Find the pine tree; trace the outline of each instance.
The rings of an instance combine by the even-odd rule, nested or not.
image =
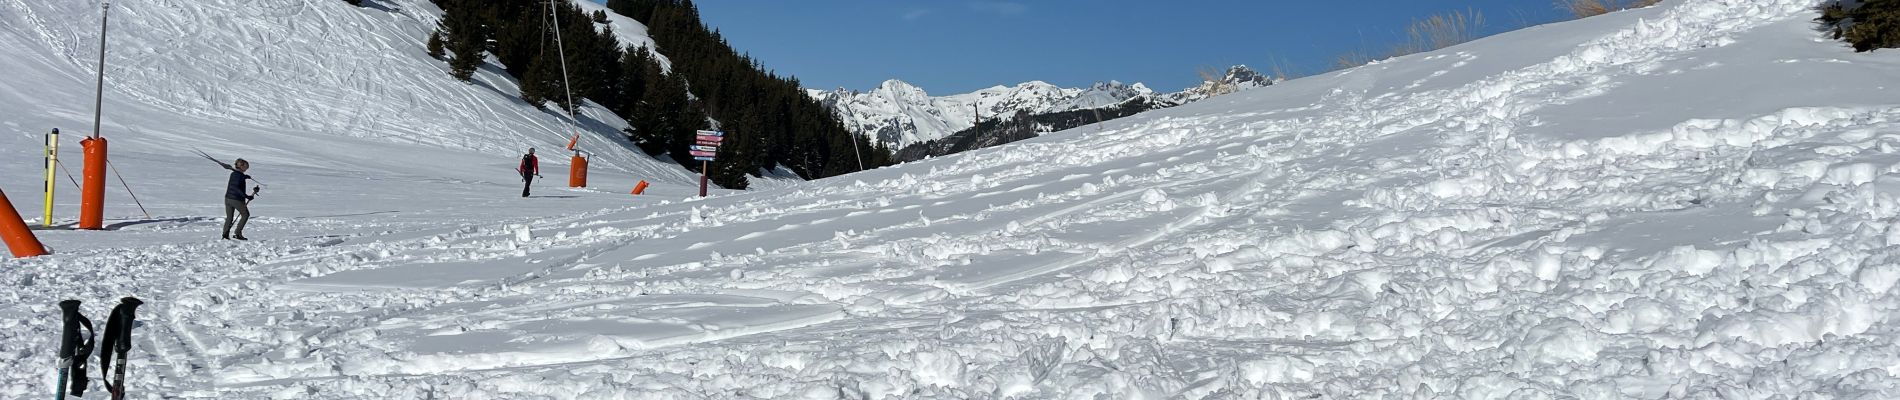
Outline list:
[[[1836,0],[1822,5],[1820,9],[1822,15],[1816,20],[1823,24],[1833,38],[1849,42],[1859,53],[1884,48],[1900,48],[1900,0],[1861,0],[1857,2],[1848,2]]]
[[[639,110],[637,106],[646,93],[648,84],[649,69],[657,71],[658,67],[649,51],[645,48],[635,48],[623,53],[619,61],[616,82],[613,86],[614,93],[610,96],[621,98],[609,105],[611,111],[620,116],[626,117],[635,115]]]
[[[522,100],[539,109],[544,109],[546,102],[552,101],[560,102],[561,96],[560,78],[557,65],[552,65],[559,60],[552,57],[542,57],[532,59],[524,75],[519,78],[519,89]],[[565,108],[565,103],[560,105]]]
[[[442,36],[441,31],[438,29],[431,32],[426,45],[427,51],[431,58],[441,60],[444,55],[444,42]]]
[[[656,65],[642,72],[651,86],[643,93],[638,103],[642,111],[631,115],[632,137],[634,144],[650,155],[658,155],[666,153],[671,150],[674,130],[678,120],[683,119],[681,107],[686,101],[683,88],[677,84],[678,80],[668,78]]]
[[[445,15],[438,28],[447,33],[444,44],[452,54],[450,61],[451,75],[462,81],[471,81],[473,73],[484,61],[487,35],[483,27],[479,12],[473,4],[458,4],[447,7]]]

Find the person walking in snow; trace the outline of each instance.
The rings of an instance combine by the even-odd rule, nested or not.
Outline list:
[[[219,165],[231,172],[227,184],[227,189],[224,200],[226,217],[224,221],[222,239],[248,240],[242,233],[251,215],[247,205],[261,190],[261,186],[246,193],[246,182],[252,178],[246,173],[250,165],[247,160],[238,159],[232,164],[228,164],[218,161]],[[234,236],[232,229],[235,221],[236,230]]]
[[[530,196],[530,189],[534,178],[540,177],[538,166],[538,159],[535,154],[535,150],[531,147],[528,152],[523,158],[518,169],[524,181],[524,186],[522,196],[525,198]]]

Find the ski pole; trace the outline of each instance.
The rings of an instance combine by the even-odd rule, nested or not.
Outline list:
[[[68,384],[75,379],[84,380],[84,376],[74,377],[71,372],[75,367],[76,363],[82,365],[85,361],[84,357],[77,355],[82,344],[79,329],[84,318],[78,311],[81,304],[80,300],[67,300],[57,303],[61,310],[63,320],[58,351],[57,376],[54,399],[62,400],[66,398]]]
[[[77,300],[66,300],[57,304],[62,309],[62,327],[60,337],[60,342],[57,352],[58,361],[56,368],[55,400],[64,400],[66,395],[66,389],[69,379],[69,367],[73,360],[70,355],[75,350],[78,325],[74,317],[81,302]]]
[[[112,400],[123,400],[126,394],[125,373],[127,366],[127,355],[131,347],[131,331],[134,324],[136,308],[144,303],[135,297],[126,297],[121,299],[121,304],[114,308],[106,326],[106,333],[100,355],[102,370],[112,366],[107,352],[113,353],[118,364],[113,372],[114,376],[105,383]]]
[[[211,156],[199,149],[192,147],[193,151],[197,154],[206,159],[211,160],[220,164],[224,164],[222,162],[217,160]]]
[[[223,162],[194,147],[193,149],[197,154],[206,159],[225,167],[226,169],[232,168],[230,165]],[[252,177],[250,180],[256,183],[260,186],[269,186]]]

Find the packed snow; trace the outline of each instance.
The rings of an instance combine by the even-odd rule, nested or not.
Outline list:
[[[282,26],[255,24],[292,8],[252,0],[124,1],[126,26],[192,26],[196,43],[163,57],[228,57],[245,65],[144,67],[117,77],[106,106],[116,159],[155,216],[147,220],[114,191],[108,232],[39,231],[59,254],[0,262],[0,398],[47,394],[59,299],[79,298],[96,319],[121,295],[147,299],[133,340],[133,398],[869,398],[1900,398],[1900,224],[1900,149],[1899,52],[1856,53],[1812,29],[1814,0],[1690,0],[1502,34],[1476,42],[1207,100],[990,149],[780,188],[693,198],[688,178],[673,175],[645,197],[614,190],[538,189],[554,197],[514,198],[509,143],[558,141],[560,117],[500,101],[508,97],[454,84],[428,59],[358,50],[341,54],[416,65],[391,72],[354,71],[351,61],[293,73],[331,84],[237,78],[288,74],[269,51],[237,51],[264,38],[284,39],[274,50],[339,46],[316,38],[388,36],[385,46],[417,46],[430,24],[426,1],[369,0],[398,13],[314,1],[310,20]],[[9,56],[0,104],[12,111],[0,179],[24,214],[34,214],[38,137],[44,126],[83,126],[88,109],[87,31],[28,21],[85,19],[87,7],[4,2],[0,47]],[[254,158],[266,184],[252,243],[216,241],[220,171],[175,150],[191,146]],[[374,110],[420,109],[414,115],[361,121],[419,139],[407,141],[312,122],[338,102],[293,99],[279,90],[375,94],[347,103]],[[609,176],[637,175],[652,159],[602,154],[595,165],[620,164]],[[127,59],[165,39],[126,32]],[[389,74],[406,86],[369,90],[371,79],[360,74]],[[175,14],[219,23],[166,25]],[[404,103],[410,97],[465,99],[450,103]]]

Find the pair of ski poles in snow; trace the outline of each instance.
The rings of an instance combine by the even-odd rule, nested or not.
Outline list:
[[[86,370],[87,362],[94,348],[94,334],[92,322],[79,312],[80,300],[66,300],[59,303],[63,318],[60,344],[58,348],[57,380],[54,388],[56,400],[64,400],[69,392],[74,397],[83,396],[89,382]],[[124,400],[126,393],[125,376],[128,352],[131,346],[131,330],[134,324],[136,308],[144,303],[135,297],[124,297],[118,306],[114,307],[105,326],[104,342],[99,351],[101,373],[113,367],[115,357],[118,364],[112,378],[104,382],[112,400]],[[85,327],[85,334],[80,332],[80,327]]]

